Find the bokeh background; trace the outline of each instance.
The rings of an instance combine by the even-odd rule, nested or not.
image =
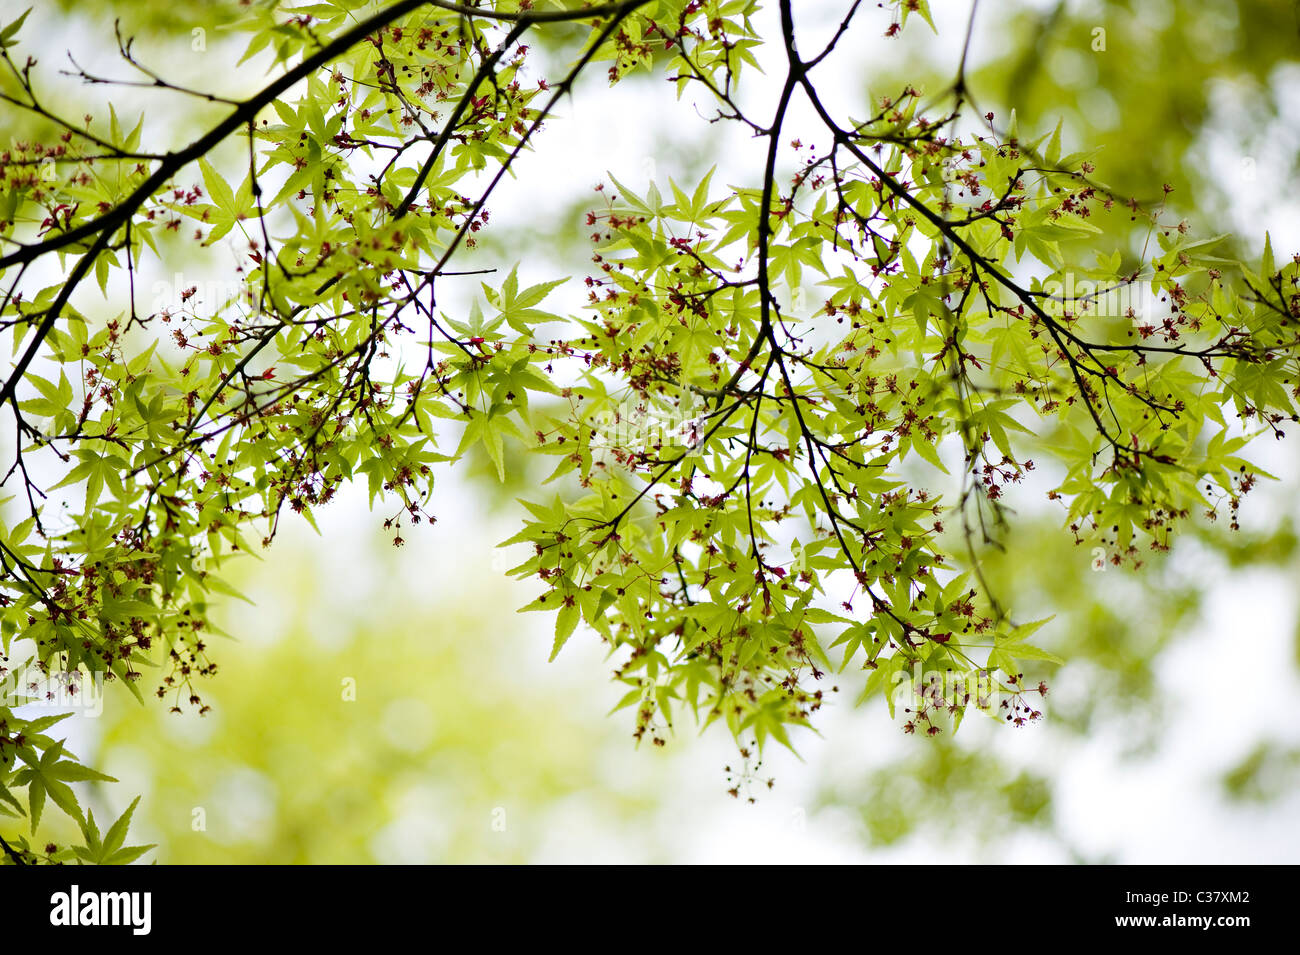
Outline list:
[[[158,843],[150,858],[164,863],[489,862],[1300,862],[1300,632],[1298,621],[1300,451],[1291,440],[1257,447],[1261,466],[1279,478],[1250,495],[1237,534],[1209,524],[1190,528],[1170,555],[1139,570],[1096,570],[1034,488],[1017,499],[1006,553],[989,555],[993,585],[1028,619],[1058,614],[1038,640],[1069,663],[1042,671],[1052,685],[1044,724],[1018,731],[972,717],[955,738],[908,738],[879,701],[855,711],[862,673],[836,674],[841,691],[814,733],[796,737],[799,756],[771,750],[740,798],[728,796],[727,769],[740,766],[732,741],[719,726],[697,736],[684,722],[665,748],[634,747],[630,715],[609,712],[621,695],[594,640],[575,637],[550,665],[550,620],[516,613],[536,589],[503,573],[517,561],[495,546],[514,532],[522,496],[540,477],[518,458],[503,485],[484,461],[468,460],[443,476],[434,525],[410,529],[398,550],[361,493],[345,495],[310,526],[290,522],[272,549],[234,570],[246,601],[224,600],[216,616],[227,636],[212,641],[222,672],[204,691],[210,713],[175,715],[110,688],[102,716],[68,719],[69,747],[121,781],[87,791],[97,818],[114,817],[139,793],[134,842]],[[1172,184],[1171,206],[1202,234],[1237,233],[1236,253],[1256,262],[1267,229],[1280,256],[1300,249],[1300,30],[1292,0],[997,2],[980,6],[967,68],[974,110],[1046,134],[1062,119],[1064,152],[1096,148],[1097,178],[1144,198]],[[704,122],[689,96],[677,103],[670,86],[644,73],[611,91],[595,70],[490,207],[493,219],[467,267],[521,267],[521,281],[586,273],[583,217],[595,185],[612,174],[633,188],[666,176],[691,184],[716,163],[719,182],[754,181],[761,161],[740,131]],[[144,116],[146,142],[179,144],[221,113],[146,91],[85,87],[56,73],[69,51],[91,72],[125,77],[112,36],[117,19],[144,61],[173,79],[237,97],[260,84],[266,62],[235,66],[245,44],[228,29],[241,14],[238,0],[40,0],[24,30],[22,51],[41,58],[49,100],[67,112]],[[869,4],[821,80],[831,105],[861,117],[866,101],[912,84],[938,99],[955,74],[970,8],[966,0],[932,0],[938,35],[916,20],[899,40],[885,40],[886,16]],[[193,285],[221,279],[233,260],[178,247],[157,274]],[[802,48],[814,49],[848,7],[847,0],[798,0]],[[552,31],[534,69],[559,68],[572,53],[574,34]],[[112,316],[122,305],[109,298],[79,303],[85,314]],[[756,76],[746,101],[760,106],[771,81]],[[1134,235],[1108,233],[1099,242],[1132,247]],[[40,134],[15,118],[5,137]],[[4,23],[28,5],[2,0]],[[565,293],[576,310],[582,297],[575,281]]]

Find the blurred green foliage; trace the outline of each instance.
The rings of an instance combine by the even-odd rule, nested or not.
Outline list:
[[[1165,0],[1048,1],[981,3],[973,48],[986,54],[971,63],[967,79],[969,95],[981,114],[992,110],[998,128],[1005,128],[1012,109],[1022,130],[1045,130],[1062,120],[1064,149],[1096,150],[1100,178],[1122,195],[1158,201],[1162,184],[1174,186],[1170,202],[1199,232],[1220,233],[1231,204],[1256,181],[1269,124],[1279,119],[1300,58],[1300,24],[1294,0],[1199,0],[1194,5]],[[871,90],[881,94],[921,75],[927,91],[938,91],[953,81],[954,63],[932,60],[918,75],[916,59],[909,57],[904,68],[896,62],[889,74],[869,76]],[[1213,160],[1204,147],[1208,136],[1223,137],[1226,157]],[[945,24],[951,33],[960,29],[954,15]],[[1266,189],[1284,189],[1284,182],[1268,182]],[[903,34],[904,44],[925,38]]]
[[[98,762],[118,768],[123,785],[104,788],[117,800],[130,790],[144,792],[134,831],[159,845],[159,863],[523,862],[533,858],[550,835],[547,813],[573,795],[594,792],[600,812],[625,820],[650,808],[649,797],[621,794],[605,781],[602,760],[610,743],[626,750],[624,728],[599,718],[599,710],[574,705],[572,684],[558,673],[543,682],[527,679],[545,645],[540,639],[530,653],[511,599],[501,599],[501,583],[480,567],[476,579],[434,580],[420,587],[408,554],[378,543],[357,548],[346,601],[330,594],[330,567],[309,542],[286,540],[264,564],[245,563],[239,576],[258,606],[230,607],[221,622],[249,642],[214,641],[222,672],[204,691],[212,710],[205,717],[115,698],[101,719]]]
[[[1229,210],[1249,188],[1285,192],[1285,182],[1254,182],[1257,160],[1286,104],[1300,59],[1300,26],[1292,0],[1208,0],[1194,4],[1147,0],[1062,3],[982,3],[973,47],[991,52],[973,61],[967,79],[972,102],[1003,128],[1012,109],[1022,130],[1047,130],[1063,119],[1065,149],[1096,149],[1099,177],[1119,193],[1149,198],[1166,182],[1175,188],[1169,202],[1199,230],[1224,233]],[[1232,590],[1236,572],[1267,567],[1300,578],[1300,553],[1291,516],[1283,512],[1264,530],[1232,533],[1203,521],[1191,524],[1173,559],[1153,557],[1140,571],[1092,571],[1089,553],[1062,533],[1057,514],[1019,515],[1006,552],[990,547],[982,555],[994,591],[1032,616],[1056,612],[1050,649],[1071,662],[1058,676],[1074,684],[1067,699],[1049,695],[1044,733],[1058,759],[1034,773],[1022,770],[983,742],[943,735],[900,761],[863,769],[852,783],[829,782],[822,791],[822,805],[857,806],[862,837],[872,846],[891,846],[908,837],[967,831],[973,817],[980,831],[999,839],[1024,827],[1044,832],[1079,858],[1057,825],[1053,807],[1061,785],[1059,770],[1105,727],[1123,726],[1129,759],[1147,759],[1169,729],[1168,696],[1157,677],[1168,650],[1195,633],[1211,584]],[[1222,791],[1234,801],[1272,802],[1294,793],[1298,762],[1293,742],[1265,740],[1221,778]],[[867,81],[876,95],[916,80],[923,48],[884,73],[871,68]],[[932,59],[919,69],[931,94],[953,82],[954,64],[948,59]],[[1207,554],[1212,573],[1188,574],[1184,557]],[[1132,247],[1135,238],[1114,231],[1094,241],[1113,248]],[[1207,143],[1216,139],[1234,162],[1210,164]],[[1300,630],[1297,625],[1294,663],[1300,670]],[[1231,241],[1253,246],[1259,237],[1247,235]],[[955,14],[945,22],[949,32],[959,30]],[[927,39],[904,33],[900,44]]]

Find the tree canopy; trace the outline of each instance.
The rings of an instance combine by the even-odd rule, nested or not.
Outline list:
[[[485,457],[498,481],[542,458],[550,477],[524,490],[526,561],[511,572],[541,585],[531,609],[554,615],[553,657],[573,638],[607,646],[636,738],[661,746],[682,717],[725,724],[741,748],[734,791],[749,793],[751,760],[773,741],[788,747],[836,692],[874,700],[920,736],[951,735],[970,711],[1019,727],[1042,718],[1052,619],[1028,620],[992,568],[1036,560],[1015,535],[1018,509],[1045,498],[1083,557],[1060,575],[1148,563],[1190,525],[1217,520],[1235,529],[1242,500],[1267,474],[1252,462],[1251,439],[1281,436],[1296,416],[1300,258],[1274,251],[1244,262],[1235,236],[1199,234],[1163,178],[1111,185],[1103,154],[1066,151],[1059,121],[1032,129],[1014,113],[985,108],[966,62],[976,21],[943,22],[924,0],[842,4],[829,30],[807,30],[790,0],[765,17],[755,0],[624,0],[610,4],[335,0],[308,5],[248,4],[233,25],[268,78],[248,97],[173,83],[118,33],[122,76],[71,69],[91,87],[134,86],[220,108],[219,119],[191,142],[148,141],[143,117],[69,116],[48,104],[19,19],[0,28],[3,108],[33,122],[31,135],[0,153],[0,329],[14,349],[0,395],[6,522],[0,532],[0,637],[33,641],[37,681],[0,709],[0,800],[27,825],[3,846],[10,861],[131,862],[146,850],[125,845],[130,811],[102,834],[69,784],[105,777],[66,752],[54,717],[27,718],[13,711],[27,696],[95,674],[169,707],[205,709],[202,681],[217,674],[213,601],[232,594],[230,558],[269,547],[290,514],[309,521],[349,483],[362,483],[396,547],[439,517],[438,475],[468,458]],[[659,179],[641,187],[610,174],[577,220],[546,224],[589,244],[587,275],[524,280],[533,250],[500,240],[485,253],[494,194],[533,154],[563,148],[563,131],[543,128],[591,72],[619,87],[651,75],[658,96],[695,98],[702,122],[748,135],[744,181]],[[822,80],[859,32],[952,31],[966,40],[944,81],[909,79],[846,108]],[[143,279],[232,248],[239,262],[216,287]],[[81,846],[35,841],[47,798],[80,824]],[[577,285],[586,308],[557,304]]]

